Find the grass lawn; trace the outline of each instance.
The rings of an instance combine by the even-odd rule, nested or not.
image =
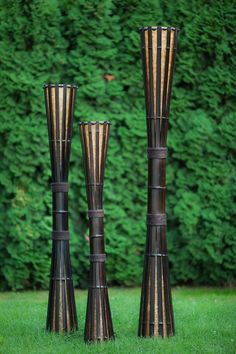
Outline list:
[[[141,339],[137,337],[137,331],[139,307],[140,289],[134,289],[112,288],[110,292],[110,300],[113,317],[113,323],[116,334],[116,340],[106,343],[85,345],[83,341],[83,334],[86,303],[86,291],[76,291],[79,332],[70,336],[56,335],[45,332],[44,328],[46,319],[47,299],[47,292],[32,292],[0,293],[0,354],[32,354],[36,353],[59,354],[64,353],[68,354],[79,353],[117,353],[121,354],[136,353],[173,353],[180,354],[199,353],[203,354],[212,353],[236,353],[236,289],[188,288],[178,288],[173,290],[173,296],[176,330],[176,336],[169,339]]]

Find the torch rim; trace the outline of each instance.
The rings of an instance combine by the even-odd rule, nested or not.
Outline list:
[[[155,31],[156,30],[160,29],[162,30],[166,30],[170,29],[170,30],[179,32],[181,30],[177,27],[167,26],[143,26],[139,28],[139,31],[146,30],[150,30],[150,29]]]
[[[100,121],[96,120],[98,121],[82,121],[78,122],[78,125],[92,125],[99,124],[101,125],[106,124],[110,125],[112,124],[111,121]]]
[[[76,89],[79,87],[75,84],[64,84],[60,83],[56,84],[52,83],[45,83],[43,86],[43,88],[47,88],[50,87],[48,88],[61,87],[72,88]]]

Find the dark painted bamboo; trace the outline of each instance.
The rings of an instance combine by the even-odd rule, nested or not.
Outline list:
[[[146,245],[140,311],[139,326],[138,335],[143,337],[156,336],[167,337],[174,334],[174,322],[169,275],[166,234],[166,212],[165,208],[166,196],[166,165],[167,149],[166,144],[167,140],[168,122],[173,75],[177,45],[178,29],[170,27],[144,27],[140,29],[145,95],[148,144],[147,154],[148,160],[148,196],[147,219],[147,228]]]
[[[48,308],[46,329],[50,331],[55,332],[68,332],[77,330],[77,320],[70,258],[69,241],[68,208],[68,179],[70,152],[75,99],[77,87],[73,85],[53,84],[46,84],[44,88],[47,116],[50,154],[51,158],[52,182],[51,186],[52,190],[53,218],[52,245],[52,256]]]
[[[101,341],[112,339],[114,335],[106,281],[105,264],[106,259],[104,241],[104,229],[103,192],[103,188],[104,174],[109,134],[110,122],[81,122],[80,125],[85,170],[86,188],[87,194],[90,237],[90,274],[88,290],[88,295],[86,319],[84,338],[86,342]]]

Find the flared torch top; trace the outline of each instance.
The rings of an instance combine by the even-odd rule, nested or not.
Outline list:
[[[109,131],[111,122],[107,121],[91,121],[89,122],[81,122],[79,123],[82,141],[82,145],[83,151],[84,161],[86,176],[86,183],[90,185],[102,186],[104,178],[104,172],[107,153],[108,142],[109,136]]]
[[[156,119],[168,118],[169,114],[173,75],[176,54],[178,34],[179,29],[172,27],[159,27],[161,26],[153,27],[149,26],[140,28],[141,43],[142,49],[143,70],[144,74],[144,81],[146,104],[146,108],[147,118]]]
[[[176,55],[178,34],[179,29],[172,27],[167,27],[155,26],[157,27],[148,26],[140,29],[144,82],[147,124],[148,140],[148,146],[153,147],[166,146],[167,133],[168,127],[168,120],[170,109],[170,104],[174,67]]]
[[[46,109],[47,113],[48,130],[51,160],[52,176],[53,182],[66,182],[68,178],[68,172],[71,140],[72,136],[72,130],[74,114],[74,108],[77,86],[72,84],[45,84],[44,87]]]

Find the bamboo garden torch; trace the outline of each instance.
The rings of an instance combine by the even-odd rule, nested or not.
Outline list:
[[[169,115],[172,84],[176,54],[178,34],[178,29],[171,27],[144,27],[140,29],[144,83],[144,87],[146,107],[147,137],[148,146],[147,150],[148,164],[148,194],[147,217],[147,231],[141,299],[139,325],[138,335],[142,337],[158,336],[163,337],[174,335],[174,323],[169,275],[166,234],[166,173],[167,143],[168,121]]]
[[[103,186],[105,166],[107,152],[110,124],[110,122],[81,122],[80,125],[85,173],[88,207],[90,250],[90,273],[88,289],[88,297],[84,338],[86,342],[95,342],[113,339],[114,335],[106,280],[105,263],[106,257],[105,253],[104,236],[104,229],[103,192]]]
[[[45,84],[44,89],[48,126],[49,144],[51,160],[52,182],[51,187],[52,191],[53,219],[52,244],[52,254],[48,308],[46,329],[53,332],[68,332],[77,330],[77,323],[73,284],[70,258],[69,239],[68,210],[68,180],[70,153],[75,99],[77,87],[75,85],[53,84]]]

